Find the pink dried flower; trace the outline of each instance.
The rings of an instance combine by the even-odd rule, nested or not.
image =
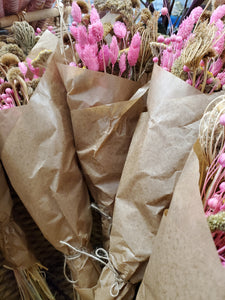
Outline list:
[[[24,76],[24,78],[26,74],[28,69],[25,63],[24,62],[20,62],[19,61],[18,66],[21,72]]]
[[[215,25],[218,29],[215,34],[215,36],[214,41],[215,41],[213,45],[214,49],[217,51],[218,55],[221,55],[224,49],[225,37],[225,35],[223,31],[223,27],[224,25],[222,21],[220,20],[218,20]]]
[[[98,54],[99,67],[99,71],[104,71],[104,64],[106,68],[107,67],[109,62],[110,52],[108,45],[103,45]]]
[[[153,62],[156,63],[159,61],[158,57],[153,57]]]
[[[115,22],[115,23],[113,27],[114,32],[117,37],[122,39],[126,36],[127,30],[126,25],[123,23],[119,21]]]
[[[222,114],[220,117],[220,124],[223,126],[225,126],[225,114]],[[225,190],[225,182],[224,182],[222,183],[221,183],[219,187],[221,191],[222,190]]]
[[[218,78],[219,79],[222,86],[225,85],[225,72],[220,72],[222,73],[218,73],[216,78]]]
[[[90,24],[88,28],[89,30],[89,42],[92,43],[99,42],[103,39],[104,31],[103,26],[101,22],[102,21],[97,21],[91,25]]]
[[[77,67],[77,66],[76,62],[71,62],[70,61],[69,66]]]
[[[210,24],[215,23],[220,19],[225,16],[225,5],[221,5],[217,7],[213,12],[210,19]]]
[[[225,165],[225,153],[223,153],[219,156],[218,161],[218,162],[224,169]]]
[[[209,71],[212,72],[212,73],[214,77],[221,71],[223,64],[223,60],[222,62],[221,58],[218,58],[215,62],[214,61],[210,67]]]
[[[163,43],[165,39],[164,40],[164,36],[160,35],[157,39],[157,42],[162,43]]]
[[[167,7],[163,7],[161,10],[161,15],[165,16],[166,15],[168,14],[168,10]]]
[[[110,59],[113,66],[114,66],[117,60],[119,52],[119,49],[116,37],[114,36],[113,35],[112,40],[110,46]]]
[[[94,54],[93,47],[92,49],[91,45],[86,45],[84,49],[83,50],[82,56],[82,60],[85,66],[89,69],[94,71],[98,71],[99,69],[98,57],[97,56],[95,52]]]
[[[128,54],[127,59],[128,57],[128,62],[131,67],[135,65],[137,62],[139,56],[141,41],[141,37],[138,31],[133,37],[131,41],[130,48],[129,46]]]
[[[76,27],[72,25],[69,27],[69,28],[72,35],[75,39],[76,41],[78,38],[78,27]]]
[[[81,9],[80,8],[76,2],[77,1],[73,1],[72,3],[71,14],[74,21],[78,23],[81,23],[82,17]]]
[[[126,55],[127,54],[123,53],[122,54],[120,57],[119,64],[120,72],[120,76],[122,76],[122,75],[126,69]]]
[[[98,21],[100,21],[100,17],[96,9],[94,8],[96,7],[92,7],[90,15],[90,20],[91,24],[93,24]]]
[[[83,26],[78,26],[77,29],[78,27],[77,41],[82,49],[83,48],[84,48],[87,43],[88,45],[88,36],[86,27],[82,25]]]
[[[183,71],[186,72],[190,72],[190,70],[185,64],[183,67]]]
[[[177,36],[181,36],[185,41],[188,38],[192,31],[195,23],[197,22],[203,10],[201,7],[195,7],[197,8],[193,9],[189,17],[188,17],[180,24],[179,29],[177,35]]]

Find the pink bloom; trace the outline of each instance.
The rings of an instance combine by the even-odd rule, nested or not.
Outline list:
[[[85,45],[88,44],[88,36],[86,27],[82,25],[83,26],[78,26],[77,29],[78,27],[77,42],[79,43],[80,47],[84,48]]]
[[[96,23],[94,22],[100,21],[100,17],[96,9],[93,7],[91,10],[90,16],[90,20],[91,24]]]
[[[106,68],[107,67],[109,62],[110,51],[108,45],[103,45],[98,54],[99,67],[99,71],[104,71],[104,64]]]
[[[122,76],[122,75],[126,69],[126,55],[127,54],[123,53],[122,54],[120,57],[119,64],[120,72],[120,76]]]
[[[217,77],[220,81],[222,86],[223,85],[225,84],[225,72],[222,72],[218,74]]]
[[[126,25],[123,23],[119,21],[115,22],[115,23],[113,27],[114,32],[117,37],[122,39],[123,38],[125,37],[127,32]]]
[[[195,23],[197,22],[203,10],[201,7],[195,7],[197,8],[193,9],[189,17],[188,17],[180,24],[179,29],[177,35],[177,36],[181,36],[185,41],[188,38],[192,31]]]
[[[156,63],[159,61],[158,57],[154,56],[156,57],[153,57],[153,62]]]
[[[102,40],[103,38],[104,31],[103,26],[101,22],[102,21],[97,21],[91,25],[90,24],[88,28],[89,30],[89,42],[92,43],[98,42]]]
[[[165,39],[164,40],[164,36],[160,35],[157,39],[157,42],[162,43],[163,43]]]
[[[165,16],[166,15],[168,14],[168,10],[167,7],[163,7],[161,10],[161,15]]]
[[[72,25],[68,28],[70,28],[70,31],[72,35],[75,39],[76,41],[78,38],[78,27],[76,27]]]
[[[84,49],[83,50],[82,56],[82,60],[85,66],[89,69],[94,71],[98,71],[99,69],[98,57],[97,57],[96,53],[94,53],[92,48],[91,45],[86,45]]]
[[[24,76],[24,78],[26,74],[28,69],[24,62],[20,62],[19,61],[18,66],[21,72]]]
[[[223,23],[221,20],[218,20],[215,24],[218,29],[215,34],[214,42],[213,46],[216,50],[219,56],[220,55],[221,55],[224,49],[225,37],[225,35],[223,31],[224,24]]]
[[[34,75],[33,77],[35,78],[39,78],[40,74],[40,72],[39,68],[34,68],[31,63],[32,61],[33,60],[27,57],[26,59],[28,66],[28,67],[30,70]]]
[[[112,40],[110,46],[110,58],[112,65],[115,65],[116,62],[118,57],[119,51],[119,49],[116,37],[114,36],[113,35]]]
[[[221,58],[219,58],[214,62],[213,63],[210,67],[209,71],[212,72],[212,73],[214,77],[221,71],[223,64],[223,60],[222,62]]]
[[[72,3],[71,14],[74,21],[78,23],[81,23],[82,15],[81,10],[77,3],[75,2],[77,1],[73,1]]]
[[[77,67],[77,64],[75,62],[71,62],[70,61],[69,66]]]
[[[217,7],[213,12],[210,19],[210,24],[215,23],[220,19],[225,16],[225,5],[221,5]]]
[[[131,41],[131,43],[128,52],[128,62],[131,67],[135,65],[137,62],[140,50],[141,41],[141,37],[138,31],[133,37]]]

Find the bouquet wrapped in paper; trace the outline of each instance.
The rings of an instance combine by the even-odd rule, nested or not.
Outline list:
[[[3,265],[13,271],[17,282],[20,293],[22,299],[54,299],[54,297],[49,289],[44,277],[42,273],[44,268],[37,260],[32,252],[28,247],[25,234],[19,226],[14,220],[12,213],[13,203],[2,166],[0,164],[0,236],[0,249],[3,254],[5,261]]]
[[[119,299],[133,299],[135,284],[141,281],[146,265],[151,254],[154,241],[161,219],[163,210],[169,206],[175,185],[183,168],[186,159],[198,135],[198,125],[205,108],[210,101],[208,97],[170,73],[155,65],[153,72],[147,101],[148,111],[142,114],[137,125],[129,150],[122,174],[115,202],[112,229],[110,239],[109,259],[117,273],[111,271],[110,264],[104,268],[101,274],[95,294],[95,299],[113,299],[113,295]]]
[[[69,112],[66,102],[66,91],[59,75],[53,55],[48,64],[46,71],[28,104],[28,105],[12,108],[1,111],[0,119],[1,125],[1,159],[10,181],[13,187],[30,214],[41,230],[46,239],[58,250],[64,254],[71,273],[72,282],[81,299],[93,299],[92,287],[96,284],[99,274],[99,266],[88,257],[75,253],[67,244],[78,249],[91,249],[89,241],[92,227],[92,219],[88,192],[76,160],[75,151]]]

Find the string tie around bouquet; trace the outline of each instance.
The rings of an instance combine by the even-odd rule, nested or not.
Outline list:
[[[75,252],[78,254],[74,256],[70,256],[70,260],[75,259],[81,256],[82,254],[87,256],[99,262],[108,268],[114,275],[114,283],[111,285],[110,292],[111,297],[116,297],[119,295],[120,291],[127,282],[125,281],[117,271],[113,265],[111,261],[108,253],[104,248],[100,248],[96,249],[95,254],[92,254],[87,252],[83,250],[78,249],[72,246],[68,243],[63,241],[60,241],[61,244],[63,244],[67,246]],[[68,261],[68,256],[66,256],[65,263],[67,258]]]

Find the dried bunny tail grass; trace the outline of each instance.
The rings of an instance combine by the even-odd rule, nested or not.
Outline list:
[[[210,165],[216,157],[223,147],[225,139],[224,127],[220,123],[220,116],[225,113],[225,96],[221,95],[212,101],[207,107],[200,122],[199,131],[199,139],[202,150],[206,159]]]
[[[24,61],[26,57],[23,51],[18,45],[14,44],[6,44],[0,48],[0,56],[1,56],[7,53],[11,53],[17,55],[17,57],[21,60],[19,61]]]
[[[55,298],[52,294],[48,286],[44,277],[42,269],[46,269],[44,267],[37,263],[27,269],[13,269],[14,273],[19,289],[21,297],[22,300],[29,300],[27,299],[36,300],[40,300],[45,299],[54,300]]]
[[[104,23],[103,26],[104,33],[103,38],[105,38],[108,34],[113,32],[113,27],[111,23]]]
[[[17,66],[20,61],[17,55],[10,53],[9,53],[2,55],[0,58],[0,63],[8,67],[15,66]]]
[[[35,32],[32,26],[28,25],[30,24],[25,21],[21,21],[23,22],[14,22],[14,23],[11,28],[11,32],[13,33],[13,36],[17,45],[19,45],[26,55],[27,55],[34,46],[36,42],[35,36]]]
[[[89,13],[89,8],[86,2],[81,0],[77,0],[76,2],[77,4],[80,8],[82,13],[85,14]]]
[[[34,68],[39,67],[46,67],[46,66],[48,59],[52,53],[52,50],[45,49],[41,51],[40,52],[36,58],[32,60],[32,62],[31,63]]]
[[[132,1],[130,0],[95,0],[94,3],[95,6],[98,11],[109,11],[113,13],[117,13],[121,15],[123,18],[126,24],[127,24],[130,26],[131,26],[133,19],[133,12]]]

